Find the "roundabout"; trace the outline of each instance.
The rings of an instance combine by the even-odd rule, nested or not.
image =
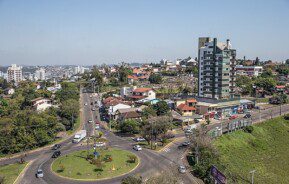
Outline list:
[[[114,148],[109,148],[107,149],[97,149],[97,154],[92,154],[95,152],[92,150],[88,151],[86,150],[82,150],[76,151],[60,157],[53,161],[51,165],[51,171],[55,174],[62,178],[83,181],[106,180],[121,176],[127,174],[131,172],[137,168],[140,162],[140,158],[133,153],[122,149]]]

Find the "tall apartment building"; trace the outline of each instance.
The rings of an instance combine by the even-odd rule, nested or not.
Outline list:
[[[46,75],[45,70],[44,68],[41,68],[35,71],[35,80],[45,80],[46,79]]]
[[[234,97],[235,82],[235,78],[236,50],[231,48],[230,40],[227,40],[226,43],[217,42],[217,38],[212,39],[208,37],[199,38],[199,44],[198,59],[199,63],[198,66],[199,70],[198,83],[198,95],[199,97],[215,99],[219,100],[222,99],[229,99]]]
[[[22,81],[23,80],[22,73],[22,67],[20,66],[15,65],[17,64],[13,64],[9,67],[8,68],[7,72],[8,76],[7,81],[9,82],[13,81],[17,83],[18,82]]]

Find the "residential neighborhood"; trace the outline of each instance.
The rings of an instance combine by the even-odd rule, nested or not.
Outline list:
[[[208,1],[128,1],[78,1],[70,0],[41,2],[28,0],[24,2],[3,0],[0,4],[0,20],[2,24],[0,50],[0,184],[86,184],[90,183],[109,184],[256,184],[289,184],[289,161],[288,157],[289,143],[289,68],[288,43],[289,23],[287,19],[289,3],[282,1],[268,1],[256,2],[246,0],[238,2]]]

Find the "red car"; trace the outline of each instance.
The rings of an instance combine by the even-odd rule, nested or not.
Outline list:
[[[235,115],[232,115],[232,117],[231,115],[229,119],[232,120],[237,118],[239,116]]]

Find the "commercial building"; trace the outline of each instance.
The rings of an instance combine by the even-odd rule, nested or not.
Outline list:
[[[17,83],[23,80],[22,71],[22,67],[20,66],[15,65],[17,64],[13,64],[9,67],[8,68],[7,72],[8,76],[8,79],[7,77],[8,82],[12,82],[13,81]]]
[[[235,76],[236,50],[231,48],[230,40],[227,40],[225,44],[217,41],[217,38],[212,39],[208,37],[199,38],[198,65],[199,70],[198,83],[198,96],[202,98],[207,98],[219,100],[224,99],[229,99],[234,98],[235,86]]]

